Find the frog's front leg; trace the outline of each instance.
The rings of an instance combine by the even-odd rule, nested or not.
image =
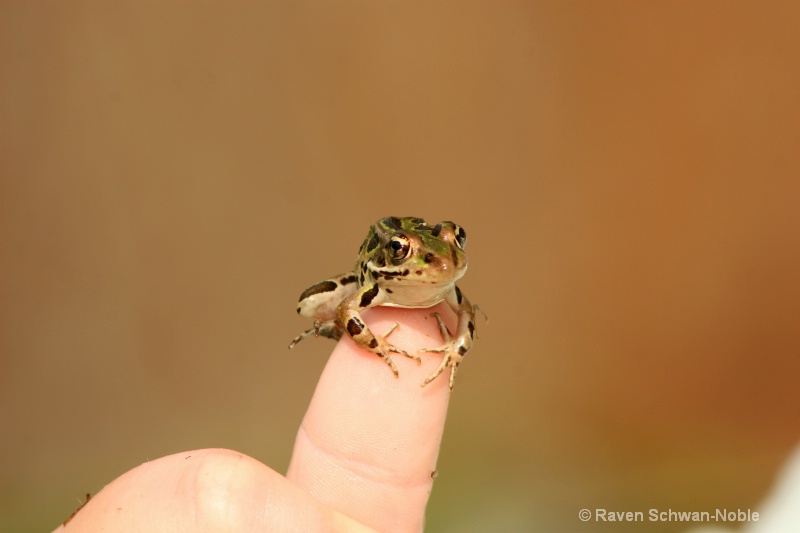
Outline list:
[[[450,333],[439,315],[434,313],[438,323],[444,342],[443,346],[433,349],[425,349],[419,350],[426,352],[443,353],[444,356],[439,366],[420,386],[426,386],[442,373],[446,368],[450,367],[449,389],[452,393],[457,368],[463,358],[471,348],[474,342],[474,322],[475,308],[461,292],[457,285],[445,301],[456,312],[458,319],[456,334],[455,338],[451,338]]]
[[[336,311],[338,322],[358,346],[381,357],[390,368],[395,377],[399,376],[398,370],[389,353],[398,353],[415,360],[421,365],[421,360],[419,356],[410,354],[390,343],[385,339],[398,327],[397,323],[383,336],[375,335],[364,322],[359,311],[380,305],[386,301],[386,293],[375,284],[363,287],[341,302]]]

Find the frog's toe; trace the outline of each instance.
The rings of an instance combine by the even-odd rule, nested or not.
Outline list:
[[[440,315],[436,311],[432,314],[437,321],[438,326],[443,339],[448,344],[451,340],[451,335],[446,325]]]
[[[422,348],[417,350],[417,353],[439,353],[446,352],[446,350],[443,350],[439,348]]]
[[[396,322],[384,335],[384,338],[388,338],[399,326],[399,323]]]
[[[407,352],[403,351],[402,351],[398,353],[402,353],[405,357],[412,359],[416,361],[418,365],[421,365],[421,358],[419,355],[415,354],[411,354]]]
[[[458,368],[458,364],[455,364],[451,366],[451,372],[449,382],[449,389],[451,393],[453,390],[456,373]]]
[[[406,357],[417,361],[418,364],[421,364],[421,358],[415,354],[411,354],[404,350],[398,348],[393,345],[389,345],[389,351],[391,352],[400,354]]]
[[[291,349],[301,341],[311,336],[315,336],[317,333],[316,329],[312,328],[312,329],[306,331],[295,337],[287,348]]]
[[[389,367],[395,378],[399,378],[399,372],[394,362],[391,357],[386,352],[381,351],[377,353],[386,363]]]

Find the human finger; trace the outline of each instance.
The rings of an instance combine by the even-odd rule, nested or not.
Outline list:
[[[350,516],[380,531],[422,531],[425,509],[432,486],[444,425],[449,396],[447,372],[423,388],[422,383],[437,367],[442,355],[422,351],[420,364],[399,354],[391,354],[400,372],[396,379],[382,358],[358,348],[346,335],[334,350],[324,370],[298,434],[287,477],[321,501]],[[363,314],[369,328],[376,334],[386,333],[395,323],[401,323],[388,340],[400,349],[415,353],[422,348],[438,347],[443,342],[433,311],[443,315],[452,331],[453,315],[446,306],[440,305],[430,309],[405,309],[378,307]]]
[[[200,533],[325,531],[367,533],[373,530],[323,504],[267,466],[241,453],[220,449],[204,449],[176,454],[145,463],[127,472],[106,486],[56,532],[67,533],[71,531],[108,533],[138,531],[158,532],[192,531]]]

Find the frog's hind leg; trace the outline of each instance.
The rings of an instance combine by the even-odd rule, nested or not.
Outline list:
[[[336,319],[322,322],[318,320],[314,322],[314,328],[308,330],[302,333],[293,339],[289,346],[289,349],[293,348],[296,344],[305,339],[312,336],[316,337],[320,336],[330,338],[337,341],[342,337],[344,330],[339,325]]]

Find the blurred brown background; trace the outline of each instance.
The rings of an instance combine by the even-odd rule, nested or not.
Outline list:
[[[50,531],[70,513],[84,496],[146,459],[201,447],[234,447],[284,472],[298,425],[332,344],[318,340],[289,353],[285,346],[307,323],[295,315],[296,296],[309,284],[350,267],[369,224],[385,214],[454,220],[468,229],[471,268],[461,287],[491,317],[458,377],[428,517],[429,531],[684,531],[682,524],[605,525],[578,521],[579,508],[697,510],[757,507],[785,458],[800,439],[800,150],[800,5],[796,2],[132,2],[0,2],[0,531]]]

